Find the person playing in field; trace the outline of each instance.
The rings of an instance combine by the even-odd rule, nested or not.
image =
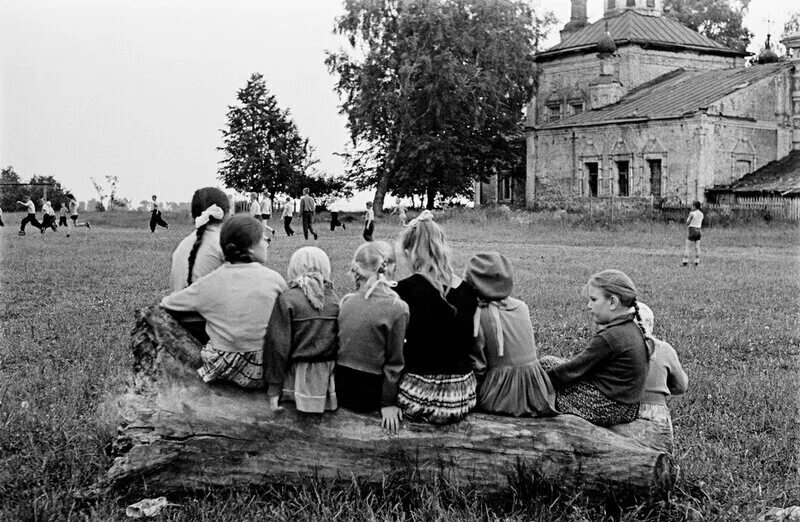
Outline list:
[[[473,320],[477,307],[477,296],[473,288],[462,281],[454,272],[450,263],[450,255],[442,229],[434,222],[432,213],[426,210],[408,224],[398,239],[398,250],[413,272],[411,276],[400,281],[395,289],[398,294],[409,306],[410,314],[404,349],[404,373],[399,384],[398,403],[405,417],[437,424],[453,423],[460,420],[476,405],[476,380],[471,368],[471,353],[473,346]]]
[[[24,236],[25,234],[25,226],[30,223],[34,227],[38,229],[43,233],[43,228],[41,223],[36,219],[36,210],[35,205],[30,196],[26,196],[25,201],[16,201],[17,205],[26,207],[27,215],[22,220],[20,224],[20,229],[17,235]]]
[[[510,296],[513,286],[512,265],[505,256],[496,252],[475,254],[469,261],[464,280],[474,288],[478,295],[478,306],[474,320],[473,334],[476,340],[476,349],[473,356],[473,370],[478,381],[477,409],[486,412],[517,416],[549,416],[557,413],[555,406],[555,391],[546,373],[539,363],[529,309],[524,302]]]
[[[398,221],[401,226],[405,226],[407,221],[407,211],[406,207],[403,203],[400,198],[396,198],[395,203],[396,203],[395,212],[398,216]]]
[[[67,219],[68,217],[68,213],[67,202],[63,203],[58,203],[58,209],[59,217],[58,226],[64,228],[68,227],[68,223]]]
[[[331,272],[329,257],[320,248],[308,246],[298,249],[290,258],[288,269],[289,289],[279,296],[273,310],[264,344],[266,377],[271,408],[277,409],[282,390],[284,400],[294,400],[298,412],[317,413],[338,409],[334,378],[334,368],[339,345],[338,332],[339,298],[334,291],[330,280]]]
[[[267,258],[267,247],[262,224],[248,215],[236,215],[225,221],[220,231],[220,242],[226,262],[219,268],[193,282],[190,286],[163,298],[161,304],[166,310],[198,313],[205,318],[208,342],[201,351],[202,367],[197,371],[205,382],[229,381],[245,388],[263,388],[265,384],[264,375],[264,354],[263,345],[270,316],[278,296],[288,288],[281,274],[264,266]]]
[[[267,235],[267,242],[271,244],[272,237],[275,233],[275,230],[266,224],[265,220],[265,214],[263,213],[267,205],[267,202],[260,203],[258,199],[258,194],[254,192],[251,195],[251,201],[249,207],[249,212],[251,216],[261,222],[262,222]]]
[[[162,218],[161,211],[159,205],[157,201],[157,197],[154,193],[152,196],[151,211],[151,217],[149,225],[152,234],[156,231],[156,226],[160,226],[167,229],[170,227]]]
[[[688,377],[680,362],[676,351],[670,344],[652,336],[654,325],[654,315],[651,309],[643,303],[638,303],[639,313],[645,333],[653,342],[654,350],[650,358],[649,369],[645,383],[644,394],[639,411],[639,417],[661,424],[668,433],[671,441],[673,437],[673,429],[671,416],[665,399],[671,395],[679,395],[685,393],[688,388]]]
[[[649,367],[649,359],[652,352],[652,343],[647,340],[641,321],[637,299],[637,290],[630,278],[620,270],[605,270],[591,276],[583,291],[588,295],[588,305],[593,320],[599,327],[587,348],[570,360],[566,361],[552,356],[544,357],[540,360],[556,390],[556,408],[562,413],[574,414],[602,427],[631,422],[637,418]]]
[[[392,433],[399,429],[403,413],[397,405],[398,384],[404,366],[403,351],[404,340],[409,317],[409,308],[393,289],[397,284],[392,280],[396,264],[395,255],[392,246],[382,240],[363,244],[356,250],[351,266],[356,291],[345,296],[341,302],[338,322],[339,328],[339,351],[335,373],[337,394],[342,407],[360,412],[381,411],[381,426]]]
[[[690,245],[694,244],[694,251],[695,255],[693,263],[694,267],[698,267],[700,260],[700,245],[702,224],[704,216],[701,210],[701,206],[699,201],[694,201],[692,205],[693,209],[687,218],[686,223],[688,230],[688,236],[685,242],[684,256],[682,262],[683,266],[688,266],[690,253]]]
[[[373,202],[366,202],[365,225],[363,235],[364,240],[368,242],[373,241],[373,236],[375,224],[375,217],[373,209]]]
[[[287,237],[294,235],[294,231],[291,227],[291,223],[293,218],[294,212],[294,204],[293,199],[288,195],[283,206],[282,216],[284,225],[284,229]]]
[[[43,198],[40,201],[42,204],[43,217],[40,230],[43,235],[48,227],[54,231],[58,230],[57,229],[56,220],[56,214],[54,210],[50,201]]]
[[[0,210],[0,227],[4,227],[5,226],[3,221],[2,218],[2,214],[3,212],[1,207]]]
[[[341,226],[345,231],[346,229],[345,223],[339,220],[339,207],[337,203],[332,203],[330,207],[330,230],[335,231],[336,227]]]
[[[78,203],[74,195],[70,194],[66,194],[67,200],[68,211],[70,215],[71,224],[68,224],[68,229],[66,237],[70,237],[70,232],[72,228],[82,227],[91,228],[90,223],[88,222],[78,223]]]
[[[301,214],[303,231],[305,239],[308,240],[309,231],[313,236],[315,241],[319,238],[313,227],[313,223],[316,206],[314,198],[310,196],[308,187],[302,189],[302,196],[300,199],[300,212]]]
[[[272,201],[268,192],[265,192],[262,197],[261,210],[261,216],[263,221],[268,221],[271,219],[272,211]]]

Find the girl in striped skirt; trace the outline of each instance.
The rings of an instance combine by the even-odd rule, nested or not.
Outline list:
[[[474,317],[477,306],[477,296],[474,290],[455,275],[450,263],[450,258],[443,231],[433,220],[431,211],[424,211],[406,227],[399,240],[397,248],[413,272],[411,276],[398,282],[396,292],[408,305],[410,313],[404,349],[404,373],[400,381],[397,402],[405,417],[437,424],[453,423],[460,420],[476,405],[476,381],[471,369],[470,355],[474,345],[472,334]]]

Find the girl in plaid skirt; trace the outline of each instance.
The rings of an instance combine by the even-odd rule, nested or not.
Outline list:
[[[264,266],[267,258],[267,247],[261,223],[248,215],[237,215],[226,221],[220,230],[220,242],[226,262],[216,270],[196,280],[189,286],[164,298],[161,304],[165,309],[183,312],[197,312],[206,319],[206,330],[209,340],[200,353],[204,365],[197,371],[205,382],[229,381],[246,388],[259,388],[264,386],[263,345],[269,319],[278,296],[288,288],[281,274]]]
[[[556,407],[560,412],[577,415],[597,425],[606,426],[631,422],[637,418],[644,390],[653,343],[646,336],[639,311],[636,288],[630,278],[620,270],[606,270],[593,275],[584,288],[593,320],[599,327],[585,350],[567,362],[554,357],[543,357],[540,362],[547,372],[556,390]]]
[[[398,249],[414,273],[397,284],[396,292],[408,305],[410,313],[404,350],[405,370],[400,382],[397,402],[405,417],[437,424],[453,423],[460,420],[476,405],[476,381],[471,369],[471,353],[474,343],[472,335],[473,321],[477,306],[477,296],[474,290],[455,275],[451,266],[443,231],[433,220],[433,213],[424,210],[417,218],[411,221],[399,239]]]

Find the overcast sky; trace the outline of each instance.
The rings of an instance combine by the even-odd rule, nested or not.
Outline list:
[[[340,175],[344,166],[334,153],[342,151],[348,139],[344,117],[338,114],[338,100],[333,91],[334,80],[323,64],[325,50],[339,48],[341,41],[331,33],[335,19],[342,11],[340,0],[0,0],[0,166],[12,165],[25,181],[35,174],[55,176],[82,200],[96,196],[89,177],[101,180],[108,174],[119,176],[119,194],[137,203],[155,192],[163,201],[188,201],[196,187],[219,184],[216,172],[226,111],[253,72],[261,72],[280,105],[289,109],[300,131],[316,149],[322,171]],[[768,18],[774,19],[773,32],[779,34],[793,2],[786,0],[752,0],[747,24],[756,34],[754,51],[764,43]],[[563,25],[569,18],[570,3],[566,0],[532,0],[535,6],[554,11]],[[589,16],[592,21],[602,16],[602,0],[589,0]],[[555,30],[549,44],[559,40]]]

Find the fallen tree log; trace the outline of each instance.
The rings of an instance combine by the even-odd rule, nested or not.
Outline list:
[[[134,376],[127,390],[115,403],[123,420],[114,444],[115,462],[93,490],[97,494],[116,486],[144,484],[158,493],[211,486],[256,485],[272,483],[299,483],[311,476],[327,479],[352,479],[379,482],[389,473],[412,471],[423,480],[441,474],[454,482],[494,490],[503,489],[522,466],[563,485],[596,488],[611,485],[646,489],[671,487],[675,468],[669,454],[649,446],[647,442],[623,436],[570,415],[538,419],[521,419],[474,413],[456,425],[440,427],[406,421],[398,434],[390,435],[380,429],[378,415],[364,415],[342,410],[322,415],[303,414],[289,408],[272,413],[265,394],[226,385],[205,385],[197,374],[200,346],[161,307],[151,307],[137,311],[131,345],[134,357]]]

